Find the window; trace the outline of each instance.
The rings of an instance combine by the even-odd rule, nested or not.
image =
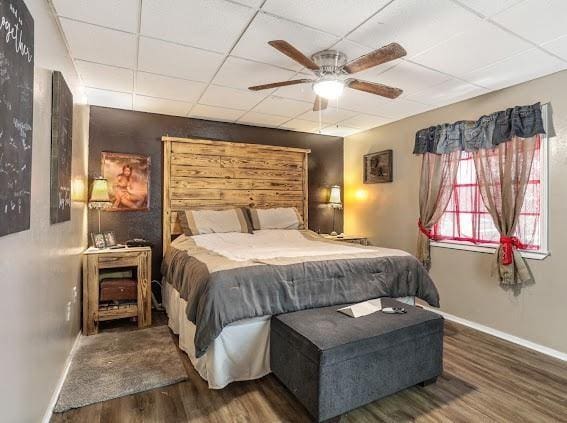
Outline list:
[[[432,245],[437,246],[490,252],[498,246],[500,236],[482,200],[477,181],[472,153],[462,152],[457,175],[457,179],[447,208],[438,223],[431,229],[434,241]],[[531,258],[544,258],[547,254],[547,136],[542,135],[537,145],[523,207],[521,212],[517,229],[515,234],[526,247],[523,251],[534,253],[525,255]],[[547,106],[543,105],[542,111],[544,123],[547,133]]]

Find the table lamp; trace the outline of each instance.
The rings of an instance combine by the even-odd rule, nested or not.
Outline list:
[[[338,185],[333,185],[330,190],[329,201],[328,203],[331,208],[333,208],[333,222],[332,227],[333,231],[331,233],[332,236],[336,236],[338,235],[335,229],[335,218],[336,210],[342,208],[341,195],[341,187]]]
[[[108,187],[108,181],[104,178],[100,177],[94,179],[92,185],[91,193],[88,205],[89,209],[93,209],[98,210],[98,232],[101,233],[101,219],[100,214],[101,210],[111,207],[111,201],[109,196]]]

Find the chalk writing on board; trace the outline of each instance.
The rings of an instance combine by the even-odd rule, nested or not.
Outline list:
[[[34,21],[23,0],[0,0],[0,236],[29,229],[30,225],[31,177],[33,121],[34,39]]]
[[[71,171],[72,149],[72,129],[73,97],[61,73],[57,71],[53,73],[52,84],[53,89],[52,110],[51,171],[50,208],[50,219],[52,224],[70,220],[71,195]]]

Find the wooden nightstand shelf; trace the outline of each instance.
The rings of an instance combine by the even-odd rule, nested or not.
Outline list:
[[[103,321],[124,318],[137,317],[138,328],[151,326],[151,247],[134,247],[119,249],[99,249],[89,248],[83,254],[83,335],[97,334],[99,322]],[[131,269],[137,279],[137,299],[136,304],[125,304],[118,306],[106,306],[99,304],[99,286],[101,270],[114,269],[120,270],[125,268]]]
[[[363,236],[357,236],[343,235],[342,237],[330,235],[328,234],[321,234],[321,236],[329,240],[345,242],[359,244],[365,246],[369,245],[368,244],[368,238]]]

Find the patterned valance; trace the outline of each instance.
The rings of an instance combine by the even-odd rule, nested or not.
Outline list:
[[[434,126],[420,130],[416,133],[414,154],[432,153],[443,154],[455,151],[476,151],[482,149],[491,149],[515,137],[524,138],[529,138],[537,134],[545,134],[544,130],[540,102],[532,105],[524,106],[518,106],[483,116],[476,121],[461,121],[454,123]]]

